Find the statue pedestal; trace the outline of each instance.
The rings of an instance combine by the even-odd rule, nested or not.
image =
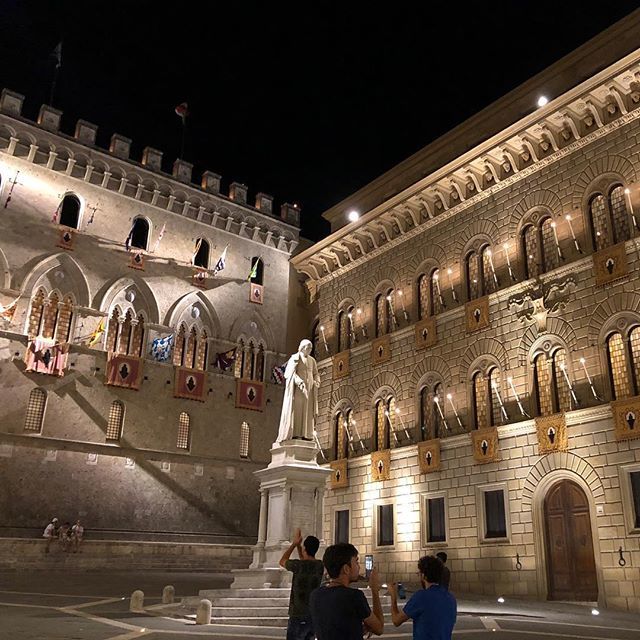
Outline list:
[[[295,439],[275,444],[271,450],[272,460],[268,467],[254,473],[259,478],[261,495],[258,540],[253,549],[253,561],[248,569],[233,571],[234,581],[230,588],[262,588],[268,585],[273,588],[290,586],[291,574],[281,568],[278,564],[283,552],[290,544],[291,535],[296,527],[301,528],[303,536],[314,535],[320,539],[321,547],[325,545],[322,539],[322,511],[326,480],[332,471],[320,467],[315,459],[319,452],[314,442]],[[297,558],[297,552],[294,552],[293,558]]]

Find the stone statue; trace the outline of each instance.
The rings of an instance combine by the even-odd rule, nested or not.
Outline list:
[[[312,344],[310,340],[304,339],[300,343],[297,353],[293,354],[288,360],[284,374],[285,380],[285,390],[280,421],[277,443],[294,438],[300,438],[306,440],[313,440],[314,434],[315,417],[318,412],[318,398],[317,394],[320,382],[316,360],[311,356]]]

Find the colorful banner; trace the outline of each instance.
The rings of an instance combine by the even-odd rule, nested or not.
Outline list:
[[[203,402],[206,400],[206,395],[207,391],[206,386],[206,372],[182,367],[175,367],[175,378],[174,397],[195,400]]]
[[[70,344],[66,343],[56,343],[54,339],[39,336],[28,343],[27,350],[25,355],[26,371],[61,377],[64,375],[67,364],[68,353]]]
[[[140,357],[110,353],[108,358],[107,367],[107,374],[105,384],[113,386],[139,390],[142,380],[142,375],[143,361]]]
[[[72,251],[73,249],[75,237],[75,233],[71,230],[65,227],[59,228],[59,237],[56,246],[69,251]]]
[[[263,411],[264,390],[264,386],[262,382],[247,380],[237,380],[236,385],[236,408],[241,408],[259,411]]]
[[[263,304],[263,286],[251,282],[250,287],[250,302],[258,304]]]

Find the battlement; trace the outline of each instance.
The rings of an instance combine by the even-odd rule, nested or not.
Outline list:
[[[275,217],[273,205],[274,197],[259,191],[256,195],[254,205],[249,204],[248,187],[240,182],[231,182],[227,195],[221,192],[222,177],[218,174],[208,170],[203,171],[199,184],[193,181],[193,165],[180,157],[173,162],[171,176],[176,181],[194,188],[229,199],[239,205],[251,207],[264,215]],[[74,134],[70,137],[81,144],[108,153],[121,160],[141,165],[148,171],[165,174],[162,170],[163,152],[151,147],[145,147],[140,162],[130,157],[132,140],[118,133],[112,133],[108,149],[99,149],[96,144],[98,126],[85,120],[79,119],[76,124]],[[21,115],[25,96],[5,88],[0,93],[0,113],[25,120],[51,133],[65,135],[60,129],[63,111],[46,104],[41,106],[35,123],[29,121]],[[300,206],[296,204],[282,203],[279,218],[287,224],[300,227]]]

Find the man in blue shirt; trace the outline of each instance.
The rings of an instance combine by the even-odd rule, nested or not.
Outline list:
[[[414,594],[401,612],[398,608],[396,587],[395,583],[391,584],[389,591],[391,597],[392,617],[393,624],[397,627],[409,619],[413,619],[413,640],[451,640],[457,613],[457,607],[456,600],[450,592],[440,585],[444,565],[439,559],[433,556],[423,556],[418,563],[418,568],[423,588]]]

